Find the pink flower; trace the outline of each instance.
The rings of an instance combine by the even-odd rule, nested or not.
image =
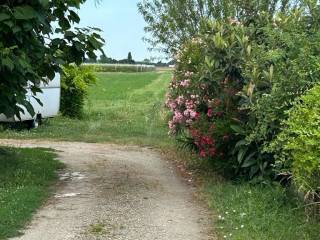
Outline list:
[[[195,107],[195,102],[192,100],[186,100],[186,103],[185,104],[187,109],[194,109]]]
[[[180,105],[184,104],[185,99],[184,98],[183,96],[179,96],[176,100],[177,104]]]
[[[185,78],[186,77],[190,77],[193,76],[194,73],[190,71],[188,71],[184,73]]]
[[[204,158],[207,156],[207,155],[204,149],[203,149],[201,150],[200,151],[200,156]]]
[[[193,120],[191,119],[187,119],[186,122],[187,125],[191,125],[193,122]]]
[[[211,118],[213,117],[213,110],[210,108],[209,107],[207,114],[208,117]]]
[[[182,113],[178,111],[175,111],[173,119],[174,122],[178,123],[182,123],[184,118]]]
[[[210,148],[209,150],[209,154],[212,158],[213,157],[216,155],[216,150],[213,146],[213,148]]]
[[[188,80],[183,80],[180,84],[180,86],[185,87],[189,87],[190,85],[190,80],[186,79]]]
[[[177,108],[177,104],[175,102],[171,102],[170,101],[169,106],[171,110],[172,111],[173,111]]]
[[[174,129],[175,127],[175,123],[174,125],[173,121],[169,121],[168,125],[170,129]]]
[[[198,115],[197,112],[196,112],[192,110],[188,111],[190,112],[190,117],[193,119],[197,118]]]

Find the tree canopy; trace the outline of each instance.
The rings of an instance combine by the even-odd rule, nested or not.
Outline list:
[[[152,48],[165,52],[172,55],[176,53],[182,43],[197,35],[204,19],[211,19],[211,20],[227,18],[232,18],[249,22],[253,20],[262,13],[269,13],[272,17],[278,12],[284,12],[302,2],[298,0],[217,0],[141,0],[138,7],[144,18],[147,23],[145,30],[150,35],[145,40],[151,44]]]
[[[40,91],[39,86],[40,82],[44,80],[48,81],[54,78],[56,72],[60,71],[62,65],[72,63],[81,64],[87,55],[91,58],[97,58],[94,51],[102,48],[104,41],[99,34],[100,30],[96,28],[83,28],[71,27],[75,23],[79,23],[80,19],[76,11],[86,0],[21,0],[17,1],[7,0],[0,3],[0,112],[8,116],[18,115],[24,111],[22,105],[33,115],[33,109],[26,97],[27,90],[25,86],[29,86],[34,94]]]

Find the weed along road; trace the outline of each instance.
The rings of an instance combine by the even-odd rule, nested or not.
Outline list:
[[[100,144],[61,142],[50,142],[35,140],[0,140],[1,145],[13,146],[25,148],[31,148],[38,147],[55,149],[58,153],[59,158],[67,167],[59,174],[60,180],[53,195],[41,210],[35,215],[33,220],[28,227],[24,230],[23,235],[13,239],[20,240],[76,240],[80,239],[145,240],[157,239],[162,240],[201,240],[208,239],[208,233],[210,228],[209,217],[205,209],[200,206],[193,194],[193,189],[176,176],[174,168],[157,153],[147,148],[121,146],[109,144]]]

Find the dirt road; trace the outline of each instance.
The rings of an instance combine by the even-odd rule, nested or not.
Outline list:
[[[60,175],[60,182],[56,192],[47,203],[35,216],[29,227],[25,230],[24,235],[14,240],[96,240],[100,239],[117,240],[200,240],[214,239],[209,236],[210,222],[206,210],[201,207],[194,196],[194,189],[186,184],[181,178],[177,176],[172,165],[161,158],[160,154],[147,148],[131,147],[103,144],[33,141],[0,140],[1,145],[12,145],[18,147],[38,147],[51,148],[58,151],[59,159],[66,164],[66,169]]]

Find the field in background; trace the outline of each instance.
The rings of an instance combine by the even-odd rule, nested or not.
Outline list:
[[[62,164],[55,160],[55,154],[42,149],[27,149],[5,148],[0,148],[0,239],[5,239],[17,235],[19,230],[24,227],[27,222],[31,219],[33,213],[41,206],[48,196],[50,184],[57,179],[57,175],[56,170],[62,167]]]
[[[82,67],[88,67],[92,69],[93,71],[98,72],[151,72],[156,71],[156,67],[154,65],[150,65],[130,64],[103,64],[97,63],[91,64],[87,63],[89,64],[83,64]]]
[[[163,108],[165,93],[172,74],[165,72],[160,73],[154,72],[146,73],[98,73],[98,80],[97,85],[93,86],[90,90],[89,98],[86,105],[84,118],[80,120],[73,120],[63,117],[59,117],[48,120],[44,125],[37,129],[30,131],[23,129],[3,129],[0,133],[0,138],[18,138],[22,139],[39,138],[73,141],[100,142],[109,142],[140,145],[162,145],[169,144],[170,140],[167,134],[167,125],[165,119],[166,115]]]

